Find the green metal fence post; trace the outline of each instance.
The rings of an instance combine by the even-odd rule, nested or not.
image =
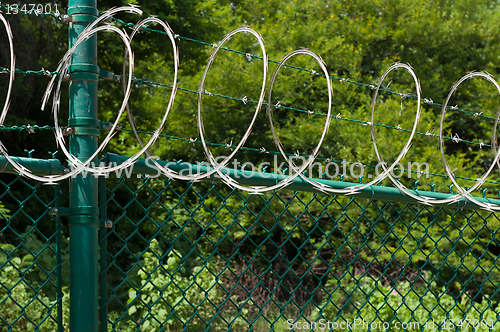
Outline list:
[[[69,193],[70,204],[69,210],[70,250],[70,332],[91,331],[98,331],[98,230],[99,226],[98,187],[97,178],[90,176],[85,177],[80,175],[70,180]],[[89,123],[97,124],[97,90],[98,78],[97,55],[97,38],[95,35],[76,48],[69,70],[70,75],[69,102],[69,126],[99,129],[95,127],[89,127]],[[69,40],[69,47],[72,47],[78,36],[90,22],[94,21],[98,14],[96,0],[69,0],[68,13],[70,17]],[[98,137],[88,134],[91,130],[81,130],[85,135],[80,134],[75,129],[69,139],[69,148],[71,153],[82,161],[91,156],[98,146]]]

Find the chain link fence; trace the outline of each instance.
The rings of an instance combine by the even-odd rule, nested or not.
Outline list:
[[[342,329],[355,331],[397,329],[420,330],[424,328],[444,330],[460,325],[465,330],[498,330],[498,272],[497,255],[500,248],[496,234],[500,224],[496,215],[488,212],[459,210],[301,192],[281,191],[266,195],[251,195],[230,189],[223,185],[176,183],[163,179],[122,180],[107,179],[107,216],[115,226],[107,231],[107,301],[102,310],[107,308],[109,331],[238,331],[331,330]]]
[[[48,207],[57,205],[61,192],[59,186],[45,186],[40,183],[34,183],[18,176],[3,174],[0,184],[0,331],[63,331],[63,306],[67,304],[67,297],[63,299],[63,285],[67,286],[69,280],[68,269],[64,269],[63,275],[62,257],[66,250],[63,244],[61,219],[50,216]],[[66,309],[66,322],[68,309]]]
[[[478,330],[498,330],[498,289],[499,271],[497,260],[500,247],[496,236],[500,222],[495,214],[483,211],[460,210],[284,190],[266,195],[251,195],[234,190],[220,184],[172,182],[165,178],[118,179],[109,177],[106,181],[106,194],[101,195],[101,204],[112,224],[111,228],[101,227],[101,317],[108,331],[210,331],[252,330],[256,331],[311,330],[384,330],[387,326],[397,329],[420,330],[424,328]],[[60,186],[42,186],[13,175],[3,175],[1,184],[0,319],[0,331],[46,331],[67,330],[69,317],[69,281],[67,240],[68,234],[59,217],[49,215],[62,196]]]

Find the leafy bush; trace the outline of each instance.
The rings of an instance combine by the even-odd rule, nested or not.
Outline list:
[[[15,249],[14,246],[7,244],[0,244],[0,286],[0,304],[2,308],[0,315],[0,326],[7,327],[9,331],[18,332],[22,332],[36,328],[40,331],[51,332],[57,330],[56,316],[56,300],[51,300],[44,294],[40,284],[32,283],[25,277],[35,269],[32,269],[33,259],[33,255],[26,255],[22,257],[8,257],[7,253],[11,253]],[[69,294],[65,293],[62,301],[63,305],[64,326],[69,322]]]
[[[183,323],[190,326],[190,330],[205,330],[208,324],[214,317],[217,311],[216,305],[214,301],[217,297],[215,288],[216,280],[214,276],[207,267],[198,267],[193,270],[191,275],[187,277],[182,276],[183,272],[188,273],[180,264],[182,258],[177,250],[170,251],[166,258],[166,265],[162,261],[163,255],[156,240],[151,240],[150,250],[144,254],[143,266],[137,273],[141,280],[141,285],[137,289],[133,288],[129,289],[128,314],[131,320],[126,323],[127,327],[135,330],[139,328],[144,331],[156,331],[165,326],[172,330],[182,330]]]
[[[323,302],[322,317],[328,321],[347,322],[352,322],[356,319],[361,319],[368,324],[390,322],[390,329],[400,328],[402,323],[419,323],[414,325],[408,325],[408,330],[420,330],[427,322],[427,327],[434,326],[437,330],[439,324],[447,324],[442,328],[451,329],[453,324],[461,324],[460,331],[470,331],[479,330],[487,324],[496,331],[500,329],[497,323],[497,313],[500,309],[500,305],[486,297],[479,303],[475,302],[465,293],[458,298],[453,297],[444,287],[439,287],[435,284],[400,282],[395,287],[383,286],[376,280],[368,276],[353,277],[348,273],[339,283],[330,278],[325,287],[333,292],[332,297]],[[310,320],[319,320],[319,308]],[[428,272],[423,279],[432,281],[432,277]],[[363,331],[367,329],[362,326],[355,330]],[[476,324],[476,330],[472,326]],[[490,330],[488,326],[485,330]]]

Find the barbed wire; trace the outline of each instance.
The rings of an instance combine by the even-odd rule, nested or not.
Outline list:
[[[15,68],[15,73],[23,75],[28,75],[32,74],[40,76],[46,76],[51,77],[58,74],[58,73],[54,71],[50,71],[43,68],[39,70],[27,70],[25,71],[18,68]],[[3,74],[10,73],[10,69],[5,67],[0,67],[0,74]]]
[[[376,87],[372,84],[368,84],[351,80],[349,79],[329,75],[330,78],[342,82],[346,82],[351,84],[369,88],[373,90]],[[213,47],[217,44],[207,42],[196,39],[175,34],[175,38],[200,44],[206,46]],[[451,109],[467,114],[492,120],[496,118],[469,111],[458,108],[455,106],[447,106]],[[254,58],[259,60],[263,60],[263,58],[257,55],[247,53],[225,47],[221,47],[223,50],[248,57]],[[62,19],[62,15],[53,13],[38,13],[35,11],[28,11],[24,14],[39,16],[41,17],[50,16],[61,21]],[[285,67],[307,72],[314,75],[324,76],[324,74],[315,71],[300,67],[286,64]],[[134,29],[133,28],[137,25],[117,18],[112,18],[113,22],[121,24],[126,27]],[[433,102],[432,98],[423,98],[423,102],[427,104],[442,107],[444,104]],[[143,30],[161,34],[166,34],[166,32],[144,26]],[[45,74],[43,69],[40,71],[28,71],[24,72],[20,71],[21,74]],[[401,96],[401,93],[386,89],[381,89],[379,90],[387,93]],[[145,80],[143,83],[148,84],[159,85],[159,83],[152,82]],[[272,63],[279,64],[279,61],[269,59],[268,61]],[[7,10],[7,7],[0,3],[0,8]],[[414,96],[408,95],[404,97],[412,99],[416,99]],[[56,72],[50,72],[51,76],[57,74]],[[0,67],[3,70],[9,70],[6,68]],[[19,72],[17,68],[15,72]]]
[[[25,71],[16,68],[16,73],[27,74],[34,74],[42,76],[57,75],[59,72],[51,72],[44,69],[38,70],[29,70]],[[172,88],[172,85],[133,77],[132,81],[137,83],[146,84],[155,87],[161,87]],[[31,132],[30,125],[12,126],[10,127],[0,126],[0,130],[9,131],[24,131]],[[314,115],[326,116],[326,114],[314,111],[307,110],[281,105],[281,108]],[[203,143],[198,140],[193,141],[192,139],[179,137],[170,135],[160,134],[160,137],[173,139],[193,143]],[[232,97],[214,93],[204,92],[205,95],[218,97],[234,101],[243,102],[242,98]],[[338,120],[364,124],[368,125],[370,122],[362,120],[351,119],[337,115],[332,117]],[[374,126],[384,127],[405,132],[412,132],[408,129],[383,124],[373,123]],[[233,149],[237,146],[220,143],[207,142],[208,145],[216,147],[224,147]],[[38,130],[53,130],[56,128],[49,126],[39,126],[35,125],[31,128]],[[491,148],[491,144],[484,144],[461,139],[463,142]],[[262,152],[262,148],[241,147],[242,150],[257,152]],[[317,160],[331,162],[344,162],[341,160],[336,160],[328,158],[324,158],[318,157]],[[418,132],[414,133],[430,137],[439,137],[439,135],[427,132],[426,133]],[[179,87],[178,90],[195,94],[198,94],[198,91]],[[437,173],[427,173],[431,176],[436,176],[449,179],[448,175]],[[281,152],[269,150],[265,150],[266,153],[279,155]],[[455,176],[457,178],[470,181],[476,181],[477,179]],[[122,75],[113,74],[114,80],[122,80]],[[0,67],[0,73],[5,72],[10,72],[9,68]],[[153,135],[153,132],[138,130],[139,133]],[[365,167],[375,168],[377,165],[361,164]],[[245,99],[249,103],[258,103],[251,99]],[[121,127],[120,130],[132,132],[132,130]],[[500,184],[500,182],[490,181],[485,181],[494,184]],[[297,156],[296,154],[288,153],[289,157]],[[453,140],[453,137],[444,137],[449,140]],[[111,123],[103,122],[104,124],[111,125]],[[265,102],[262,106],[269,106]],[[304,155],[298,155],[301,157],[309,157]],[[353,162],[346,162],[352,166]],[[411,170],[411,172],[417,174],[418,172]]]
[[[403,128],[399,126],[397,127],[389,125],[377,123],[373,123],[369,121],[353,119],[341,116],[340,114],[330,116],[339,121],[344,121],[363,124],[364,125],[370,125],[395,130],[402,132],[412,132],[411,130]],[[239,98],[205,91],[203,94],[209,96],[217,97],[229,100],[245,103],[257,104],[258,102],[247,97]],[[301,109],[279,104],[271,105],[280,108],[294,111],[311,115],[327,116],[327,114],[311,110]],[[132,81],[142,84],[149,85],[153,87],[161,87],[172,88],[172,85],[133,77]],[[479,145],[481,147],[491,147],[491,145],[483,142],[475,142],[464,139],[451,136],[444,136],[443,138],[453,141],[457,143],[462,142],[475,145]],[[415,131],[415,134],[428,137],[438,137],[440,136],[428,131],[426,133]],[[199,91],[178,87],[177,90],[195,94],[199,94]],[[120,81],[122,79],[122,75],[117,75],[112,72],[113,79]],[[268,103],[263,102],[262,106],[269,106]],[[453,111],[457,109],[452,107]]]
[[[389,125],[377,123],[372,123],[369,121],[353,119],[341,116],[339,114],[331,117],[340,121],[344,121],[369,125],[410,133],[411,130],[398,126],[396,127]],[[24,75],[33,74],[41,76],[46,76],[50,77],[59,74],[54,71],[52,72],[44,69],[38,70],[28,70],[26,71],[16,68],[16,72]],[[238,98],[210,92],[204,92],[205,95],[212,96],[234,101],[257,104],[257,101],[246,98]],[[172,85],[143,79],[134,77],[132,77],[132,82],[148,85],[155,87],[161,87],[172,88]],[[315,111],[292,107],[279,104],[279,108],[290,110],[311,115],[327,116],[327,114]],[[491,145],[483,142],[475,142],[464,139],[451,136],[444,136],[443,138],[453,141],[457,143],[462,142],[483,147],[491,147]],[[416,131],[415,134],[428,137],[439,137],[439,136],[428,131],[424,133]],[[196,94],[200,93],[198,91],[190,89],[178,87],[177,90]],[[120,81],[123,77],[114,73],[110,73],[112,76],[112,80]],[[10,73],[9,69],[4,67],[0,67],[0,73]],[[263,106],[268,106],[268,103],[263,103]],[[458,109],[452,107],[453,111]]]
[[[159,136],[163,138],[172,139],[184,142],[191,144],[202,144],[202,141],[197,139],[180,137],[173,135],[160,134]],[[255,148],[242,146],[241,150],[256,152],[274,155],[279,155],[281,152],[259,148]],[[338,160],[331,158],[317,157],[316,160],[327,162],[341,163],[344,162],[347,164],[351,165],[358,164],[354,162],[350,162],[346,160]],[[222,147],[228,149],[234,149],[238,146],[231,144],[215,143],[206,141],[206,144],[211,146],[218,147]],[[449,178],[449,176],[445,174],[429,172],[425,172],[430,176],[434,176],[444,178]],[[288,157],[297,157],[308,158],[309,156],[301,154],[286,153]],[[460,179],[471,181],[477,181],[477,179],[465,177],[455,175],[455,178]],[[138,133],[149,135],[153,135],[155,133],[149,131],[141,130],[137,130]],[[120,131],[124,131],[128,132],[133,133],[133,130],[120,125]],[[363,167],[367,167],[375,169],[378,165],[367,164],[361,163]],[[488,180],[484,182],[495,184],[500,184],[499,182]],[[412,170],[408,170],[414,174],[420,175],[422,173]],[[113,123],[108,122],[103,122],[103,124],[110,125]]]
[[[23,125],[19,126],[15,125],[7,127],[8,126],[0,125],[0,131],[5,131],[9,132],[10,131],[26,131],[29,133],[35,133],[35,131],[54,131],[55,129],[54,127],[47,125],[43,126],[33,125],[33,126],[29,124],[27,125]]]

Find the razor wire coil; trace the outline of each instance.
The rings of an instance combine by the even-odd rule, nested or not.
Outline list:
[[[446,160],[442,145],[445,138],[456,143],[460,142],[489,147],[494,146],[480,142],[475,142],[461,139],[458,135],[447,137],[442,136],[443,115],[441,119],[439,136],[428,132],[424,133],[415,131],[420,114],[420,103],[441,106],[428,98],[420,99],[420,84],[411,66],[397,63],[390,67],[382,76],[377,86],[354,82],[348,79],[330,76],[321,58],[309,51],[293,51],[285,56],[276,69],[271,82],[268,103],[263,102],[266,82],[267,62],[277,62],[268,59],[262,37],[251,28],[241,28],[231,32],[218,44],[202,43],[214,47],[207,64],[201,84],[197,92],[182,88],[183,91],[198,93],[198,128],[204,150],[212,167],[207,173],[195,175],[182,176],[152,160],[167,177],[185,180],[196,181],[217,173],[227,185],[255,193],[284,188],[298,176],[319,190],[327,193],[349,195],[389,177],[394,185],[404,193],[411,196],[421,203],[431,205],[437,202],[433,199],[424,198],[412,194],[389,174],[398,162],[408,153],[414,134],[430,137],[439,137],[440,146],[447,175],[460,191],[446,202],[453,203],[462,198],[469,200],[471,192],[484,184],[493,166],[497,164],[500,150],[495,153],[495,162],[485,174],[470,188],[465,190],[457,184]],[[11,60],[10,68],[0,68],[2,72],[9,74],[9,86],[6,99],[0,119],[0,126],[3,126],[10,102],[10,95],[15,73],[44,75],[51,77],[43,98],[42,111],[55,87],[53,109],[56,141],[72,166],[72,171],[62,175],[38,176],[33,174],[27,169],[10,158],[4,146],[0,143],[0,151],[20,174],[34,180],[51,183],[66,179],[83,171],[103,174],[130,167],[142,153],[152,157],[149,149],[160,136],[165,122],[175,99],[176,90],[182,90],[177,87],[178,50],[175,39],[183,39],[178,35],[173,33],[169,26],[158,19],[151,17],[135,24],[129,24],[113,18],[116,13],[124,11],[141,14],[141,10],[133,6],[126,6],[113,9],[104,13],[83,31],[73,47],[65,54],[56,71],[52,72],[44,69],[37,71],[19,71],[15,67],[12,33],[5,18],[0,13],[0,18],[7,32],[9,41]],[[116,119],[112,124],[108,134],[94,154],[83,163],[71,155],[65,146],[62,130],[58,123],[58,112],[60,101],[60,91],[62,80],[66,75],[75,47],[99,31],[111,31],[117,33],[125,44],[127,52],[124,59],[124,72],[128,61],[128,75],[121,75],[124,86],[124,98]],[[370,182],[342,190],[330,188],[304,176],[301,172],[318,157],[320,147],[332,118],[339,120],[356,122],[371,126],[371,135],[377,156],[385,171]],[[263,105],[267,107],[275,144],[280,154],[292,165],[295,173],[279,183],[270,187],[256,187],[250,188],[242,186],[234,179],[221,172],[235,154],[241,149],[249,136],[258,113]],[[221,97],[257,105],[253,118],[245,134],[237,145],[229,144],[232,150],[222,163],[217,163],[208,146],[203,134],[204,130],[202,116],[201,100],[204,95]],[[247,57],[261,59],[264,63],[264,75],[260,98],[257,102],[246,97],[236,98],[207,92],[204,88],[205,77],[210,66],[214,61],[219,49],[241,54]],[[172,86],[139,79],[133,77],[134,60],[132,54],[131,42],[135,34],[142,30],[160,32],[148,27],[149,23],[161,24],[169,38],[174,50],[174,78]],[[322,136],[313,153],[301,167],[296,167],[290,160],[274,130],[272,116],[272,108],[282,108],[300,112],[325,116],[326,120]],[[284,66],[322,76],[327,79],[329,102],[329,114],[283,106],[279,102],[272,106],[271,99],[272,87],[279,69]],[[145,145],[141,140],[128,104],[132,81],[157,86],[165,86],[172,89],[167,109],[157,130],[152,132],[152,136]],[[374,90],[371,121],[356,120],[331,114],[331,96],[332,92],[331,79],[366,86]],[[106,146],[117,131],[118,121],[125,108],[134,134],[143,148],[120,165],[108,166],[90,167],[90,161]],[[381,91],[401,96],[401,108],[403,98],[417,98],[417,110],[416,119],[412,130],[404,128],[374,123],[373,118],[377,95]],[[394,163],[388,169],[377,149],[374,130],[375,126],[389,128],[410,133],[410,137]],[[415,82],[417,95],[403,94],[387,89],[392,81],[383,90],[382,85],[384,79],[389,72],[398,68],[403,68],[411,74]],[[262,57],[229,49],[222,45],[238,32],[253,33],[261,47]],[[312,71],[286,64],[286,60],[297,54],[304,54],[315,57],[323,72]],[[133,29],[131,36],[109,24],[96,26],[111,19]],[[466,111],[448,104],[451,93],[443,107],[442,115],[449,109],[460,111],[479,117],[490,118],[481,113]],[[481,76],[498,85],[489,74],[479,73],[469,74],[463,77],[454,86],[452,93],[460,83],[473,76]],[[28,125],[24,129],[31,133],[35,130]],[[495,207],[483,204],[482,207],[489,210]],[[187,40],[201,42],[196,40],[183,37]],[[54,82],[59,77],[58,84]]]

